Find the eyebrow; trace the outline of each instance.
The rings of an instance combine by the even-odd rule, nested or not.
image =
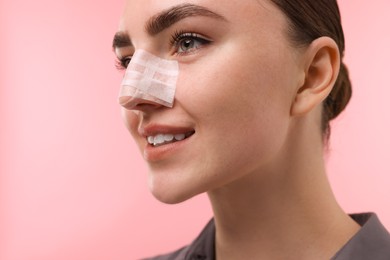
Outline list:
[[[120,31],[121,32],[117,32],[114,36],[112,46],[113,50],[116,50],[114,49],[124,47],[131,46],[132,46],[132,44],[131,40],[129,36],[126,32]]]
[[[227,20],[223,16],[216,13],[204,7],[192,4],[182,4],[173,7],[167,10],[161,12],[150,18],[145,27],[147,33],[153,36],[158,34],[171,26],[179,21],[188,17],[199,16],[209,17],[220,20]]]
[[[214,12],[204,7],[198,5],[190,4],[182,4],[180,5],[176,5],[153,16],[146,22],[145,30],[150,36],[154,36],[160,33],[173,25],[181,20],[189,17],[200,16],[208,17],[213,18],[218,20],[227,21],[227,19],[221,15]],[[132,46],[130,36],[126,32],[120,31],[115,34],[112,45],[113,49],[130,46]]]

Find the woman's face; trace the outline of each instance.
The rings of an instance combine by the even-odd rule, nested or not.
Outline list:
[[[147,104],[141,104],[136,111],[123,109],[124,120],[149,166],[149,188],[157,199],[169,203],[177,203],[200,193],[218,188],[245,175],[266,172],[269,166],[280,162],[280,158],[290,130],[291,122],[290,109],[298,86],[302,80],[302,75],[299,71],[301,61],[299,52],[292,47],[286,36],[287,20],[280,10],[266,0],[227,1],[217,0],[163,0],[128,0],[119,28],[121,35],[129,35],[132,45],[116,48],[117,56],[125,60],[140,48],[166,59],[173,59],[178,61],[180,69],[173,108]],[[148,143],[148,136],[156,136],[164,133],[168,141],[174,135],[186,134],[187,138],[183,140],[156,146]],[[145,29],[150,21],[170,10],[171,19],[164,19],[160,29],[152,35]]]

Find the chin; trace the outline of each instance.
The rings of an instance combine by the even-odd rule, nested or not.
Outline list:
[[[197,195],[202,192],[196,193],[198,192],[191,192],[191,188],[190,190],[189,187],[182,187],[184,186],[177,183],[168,183],[164,182],[163,184],[162,182],[156,183],[156,181],[152,179],[154,178],[149,178],[149,189],[153,196],[159,201],[166,204],[177,204],[185,201]]]

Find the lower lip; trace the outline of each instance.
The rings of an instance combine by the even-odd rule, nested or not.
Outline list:
[[[146,161],[153,162],[160,161],[174,155],[176,153],[180,150],[193,138],[194,134],[185,139],[171,143],[155,147],[148,143],[147,143],[145,148],[144,151],[144,157]]]

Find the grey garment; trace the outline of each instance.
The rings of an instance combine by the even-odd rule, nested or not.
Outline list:
[[[380,222],[375,213],[364,213],[362,214],[355,214],[349,215],[362,227],[336,254],[331,260],[390,260],[390,235],[388,232]],[[172,253],[145,259],[146,260],[215,260],[215,226],[213,218],[206,226],[200,234],[191,244]]]
[[[389,233],[380,222],[377,216],[373,213],[366,214],[355,214],[350,216],[360,225],[361,225],[361,229],[346,243],[332,259],[333,260],[367,260],[365,259],[374,260],[390,260],[390,235]]]

